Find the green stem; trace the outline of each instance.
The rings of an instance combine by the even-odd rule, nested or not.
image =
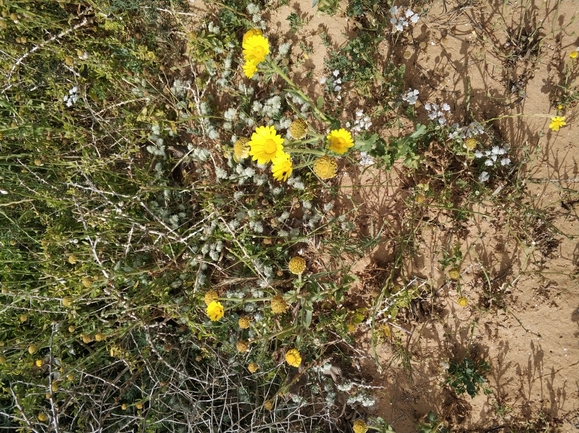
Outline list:
[[[287,76],[275,62],[271,61],[265,62],[272,68],[273,72],[277,73],[280,77],[286,81],[295,93],[301,98],[309,104],[323,122],[330,123],[328,119],[325,115],[301,89]]]

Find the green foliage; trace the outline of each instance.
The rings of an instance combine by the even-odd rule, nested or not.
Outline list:
[[[418,433],[448,433],[449,431],[444,422],[438,419],[435,413],[430,410],[424,421],[418,424]]]
[[[384,167],[388,169],[398,160],[402,160],[403,165],[409,168],[414,169],[418,168],[421,160],[419,149],[423,140],[428,137],[426,127],[418,123],[414,132],[404,137],[398,137],[391,139],[389,144],[377,134],[364,134],[359,137],[356,142],[356,148],[361,151],[366,152],[375,158],[379,159]]]
[[[486,382],[485,374],[489,371],[490,367],[484,360],[472,361],[465,357],[461,362],[451,362],[448,371],[448,376],[445,382],[448,386],[452,387],[458,396],[466,392],[473,398],[477,395],[481,387],[486,395],[493,392],[484,386]]]

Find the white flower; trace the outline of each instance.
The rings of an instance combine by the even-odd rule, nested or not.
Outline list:
[[[333,73],[334,76],[337,77],[338,77],[338,76],[340,73],[340,71],[338,70],[334,70]]]
[[[502,158],[500,162],[502,166],[506,166],[510,164],[511,162],[512,161],[508,158]]]
[[[479,178],[478,178],[480,182],[484,182],[483,183],[488,181],[490,176],[489,177],[489,173],[485,171],[483,171],[479,176]]]
[[[483,153],[479,150],[476,150],[474,153],[474,157],[477,158],[481,158],[483,157]]]
[[[367,166],[375,164],[373,163],[375,162],[373,157],[367,154],[369,153],[365,152],[360,152],[360,162],[359,160],[360,165]]]

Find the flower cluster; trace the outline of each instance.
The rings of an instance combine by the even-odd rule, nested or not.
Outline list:
[[[450,107],[447,103],[443,103],[440,105],[436,104],[426,103],[424,106],[428,113],[429,120],[434,120],[438,122],[442,127],[447,123],[446,114],[450,112]]]
[[[477,150],[474,154],[475,159],[484,160],[483,164],[486,167],[492,168],[498,166],[507,166],[511,164],[511,160],[506,156],[508,149],[508,144],[503,147],[495,146],[490,150],[483,151]],[[479,176],[479,182],[485,182],[489,180],[490,176],[487,171],[483,171]]]
[[[71,107],[73,105],[77,102],[79,96],[78,92],[78,88],[79,87],[75,86],[70,89],[68,95],[63,96],[63,101],[65,102],[67,107]]]
[[[394,5],[390,10],[391,17],[390,21],[393,26],[394,30],[398,32],[402,32],[405,28],[409,26],[409,21],[414,24],[420,19],[419,15],[415,13],[409,8],[405,10]]]
[[[259,164],[263,165],[272,162],[272,172],[275,179],[280,180],[287,181],[293,170],[293,167],[290,155],[284,151],[283,144],[284,140],[277,132],[273,126],[261,126],[256,128],[249,142],[249,155]]]
[[[248,78],[252,78],[255,73],[256,73],[258,64],[264,61],[266,57],[270,52],[268,40],[263,36],[261,30],[253,28],[246,32],[243,37],[242,46],[245,63],[243,66],[244,75]]]
[[[359,109],[355,111],[356,117],[353,126],[351,126],[350,122],[346,122],[346,126],[356,133],[359,133],[364,131],[368,131],[371,126],[372,126],[372,122],[369,116],[364,114],[363,109]]]
[[[462,127],[457,123],[452,124],[452,131],[449,135],[449,138],[462,143],[471,138],[474,138],[484,133],[484,127],[478,121],[473,121],[467,126]]]

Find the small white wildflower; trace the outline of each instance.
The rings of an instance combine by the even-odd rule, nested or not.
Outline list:
[[[283,56],[287,55],[291,46],[289,43],[284,43],[279,46],[278,51],[281,56]]]
[[[327,79],[327,77],[323,76],[319,81],[321,85],[324,85],[326,83]]]
[[[415,105],[418,99],[419,91],[420,90],[413,89],[409,89],[402,97],[402,99],[406,102],[411,105]]]
[[[476,150],[474,153],[474,157],[477,158],[481,158],[483,157],[483,153],[479,150]]]
[[[360,165],[366,166],[373,165],[375,162],[373,157],[371,156],[366,152],[360,152]]]
[[[488,172],[484,171],[479,175],[479,178],[478,178],[480,182],[484,182],[483,183],[488,181],[490,177]]]
[[[511,161],[510,158],[502,158],[500,162],[502,166],[505,166],[510,165]]]
[[[217,179],[227,179],[228,175],[228,174],[225,170],[220,167],[216,167],[215,170],[216,175]]]
[[[333,73],[334,77],[338,77],[340,73],[340,71],[338,70],[334,70]]]
[[[259,6],[253,3],[249,3],[246,8],[247,12],[250,14],[256,14],[260,12]]]

